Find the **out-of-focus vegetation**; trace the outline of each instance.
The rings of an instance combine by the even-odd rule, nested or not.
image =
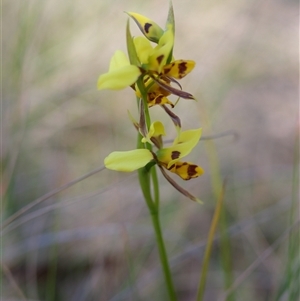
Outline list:
[[[173,0],[176,24],[175,58],[195,59],[197,67],[183,82],[185,89],[197,97],[197,102],[182,99],[174,110],[182,117],[183,128],[203,127],[203,136],[233,130],[239,138],[225,137],[213,141],[218,151],[211,165],[211,142],[203,141],[189,158],[207,170],[203,177],[181,184],[203,200],[205,205],[195,204],[178,193],[161,176],[162,210],[161,218],[179,300],[195,300],[203,253],[216,201],[211,180],[218,159],[221,179],[228,179],[224,204],[230,236],[234,300],[297,300],[300,265],[298,250],[299,234],[297,132],[299,128],[298,77],[298,3],[294,1],[219,1]],[[135,146],[135,130],[126,114],[127,108],[134,116],[136,109],[133,93],[129,88],[123,91],[96,91],[98,75],[107,71],[110,57],[117,48],[125,51],[125,27],[127,16],[123,11],[135,11],[147,16],[164,26],[169,1],[44,0],[3,0],[2,5],[2,192],[2,222],[43,195],[101,166],[106,155],[113,150],[129,150]],[[58,300],[165,300],[163,279],[147,210],[140,191],[136,174],[123,174],[104,170],[43,202],[29,210],[2,229],[2,300]],[[224,300],[225,292],[222,268],[220,262],[220,238],[216,236],[204,300]],[[164,113],[157,107],[150,109],[159,117]],[[139,31],[132,25],[132,33]]]

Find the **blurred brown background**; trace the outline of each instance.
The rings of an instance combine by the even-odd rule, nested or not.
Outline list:
[[[181,82],[185,90],[196,96],[197,102],[182,99],[173,111],[181,117],[184,130],[202,126],[204,136],[231,130],[238,134],[238,140],[231,136],[215,139],[222,176],[228,179],[225,207],[229,217],[229,231],[232,243],[234,277],[238,277],[268,247],[288,228],[288,214],[291,202],[295,139],[299,125],[298,80],[298,1],[257,1],[219,1],[174,0],[176,35],[174,54],[177,59],[194,59],[197,64],[195,70]],[[127,109],[137,117],[135,98],[130,88],[122,91],[96,91],[97,76],[107,71],[110,58],[116,49],[126,50],[125,37],[126,11],[138,12],[154,20],[163,27],[168,13],[168,1],[154,0],[99,1],[67,0],[3,0],[2,5],[2,160],[3,220],[44,194],[102,165],[104,157],[113,150],[132,150],[136,143],[136,132],[127,115]],[[148,213],[139,188],[136,173],[125,174],[104,170],[33,208],[11,223],[3,232],[3,300],[34,300],[166,300],[156,247]],[[186,182],[175,179],[184,187],[203,200],[205,205],[200,206],[183,197],[161,177],[162,221],[176,286],[181,300],[194,300],[203,256],[203,252],[215,203],[211,185],[211,174],[207,150],[202,141],[188,158],[204,167],[206,173],[200,178]],[[237,300],[271,300],[279,285],[285,264],[286,244],[282,243],[237,289]],[[224,291],[217,239],[210,268],[205,300],[217,300]],[[171,139],[175,134],[172,125],[161,109],[151,108],[152,119],[164,119]],[[140,34],[133,21],[131,27],[134,35]]]

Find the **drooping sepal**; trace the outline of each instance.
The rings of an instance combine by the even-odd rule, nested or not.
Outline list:
[[[159,79],[153,78],[154,81],[165,90],[169,92],[171,94],[173,94],[181,98],[188,99],[195,99],[193,95],[187,92],[180,90],[177,89],[168,84],[167,84],[163,81]]]
[[[162,106],[165,111],[169,116],[173,122],[176,128],[177,132],[178,135],[181,128],[181,121],[179,117],[166,106],[164,105],[162,105]]]
[[[140,128],[139,124],[132,115],[129,110],[127,110],[128,116],[131,121],[136,129],[137,130],[139,131],[139,126]]]

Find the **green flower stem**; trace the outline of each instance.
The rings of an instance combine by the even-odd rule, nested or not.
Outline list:
[[[149,111],[148,105],[147,102],[147,92],[143,82],[143,78],[139,78],[137,82],[137,85],[140,92],[142,96],[142,100],[144,104],[145,116],[147,128],[149,129],[151,122]]]
[[[151,196],[150,189],[149,180],[150,180],[149,176],[149,172],[144,168],[138,170],[139,179],[143,194],[151,216],[152,222],[155,232],[156,241],[158,248],[161,263],[165,279],[170,301],[176,301],[177,299],[170,269],[164,241],[161,228],[159,216],[159,209],[153,201]]]
[[[151,171],[152,180],[154,193],[154,202],[157,209],[159,209],[160,202],[159,191],[159,186],[157,174],[156,167],[154,166]]]
[[[146,168],[142,168],[138,170],[139,180],[143,195],[151,215],[152,223],[154,228],[157,246],[163,271],[168,293],[170,301],[176,301],[177,299],[168,260],[164,239],[162,233],[159,215],[159,205],[160,201],[159,192],[159,184],[156,169],[154,165],[149,172]],[[142,100],[144,103],[145,117],[147,128],[149,129],[151,122],[147,100],[147,92],[142,79],[140,78],[137,82],[138,87],[142,95]],[[143,148],[152,149],[151,144],[147,143],[145,144],[141,142],[142,137],[140,133],[138,133],[138,137],[137,146],[138,149]],[[153,199],[151,193],[151,180],[152,180],[154,200]]]
[[[154,227],[156,236],[156,240],[160,257],[161,262],[167,287],[170,301],[176,301],[177,299],[170,269],[169,265],[168,258],[166,251],[160,223],[159,214],[158,208],[155,208],[151,213],[152,222]]]

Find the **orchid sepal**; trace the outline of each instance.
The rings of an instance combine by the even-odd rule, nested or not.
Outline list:
[[[151,152],[147,149],[134,149],[136,150],[126,151],[116,151],[111,153],[105,158],[104,163],[105,167],[108,169],[117,171],[130,172],[134,171],[145,166],[152,160],[153,160],[153,156]]]

